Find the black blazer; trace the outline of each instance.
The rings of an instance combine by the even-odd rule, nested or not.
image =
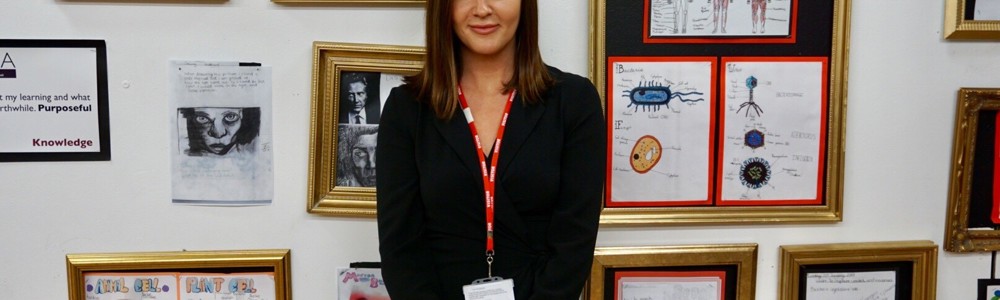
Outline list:
[[[557,82],[545,95],[542,103],[526,106],[518,96],[512,105],[501,147],[497,173],[494,275],[514,280],[517,299],[578,299],[590,270],[598,226],[606,168],[606,129],[599,97],[593,85],[585,78],[550,68]],[[463,299],[462,286],[487,276],[485,257],[485,215],[483,188],[476,150],[466,119],[459,111],[448,122],[437,119],[430,107],[417,101],[407,85],[392,90],[382,114],[376,156],[378,226],[383,277],[393,300],[418,299]]]

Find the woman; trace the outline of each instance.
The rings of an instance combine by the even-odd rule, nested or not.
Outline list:
[[[481,277],[498,276],[513,280],[516,299],[577,299],[589,273],[598,225],[606,162],[606,134],[602,109],[594,86],[587,79],[544,66],[539,53],[537,35],[537,0],[440,0],[427,2],[427,54],[424,70],[391,92],[381,116],[376,157],[378,223],[383,276],[392,299],[463,299],[462,287]],[[487,239],[487,204],[494,203],[495,214],[492,239]],[[493,241],[493,263],[487,264],[488,241]],[[493,183],[484,175],[485,169],[496,172]],[[488,190],[492,201],[486,201]]]

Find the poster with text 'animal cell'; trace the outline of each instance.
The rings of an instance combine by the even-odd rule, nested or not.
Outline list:
[[[711,178],[714,125],[715,87],[716,57],[608,57],[608,85],[607,97],[609,144],[607,206],[685,205],[710,204],[710,182]]]
[[[172,300],[177,299],[177,275],[173,273],[98,273],[84,273],[84,279],[85,299],[90,300],[140,300],[167,299]]]

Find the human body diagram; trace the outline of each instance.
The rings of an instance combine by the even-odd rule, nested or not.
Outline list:
[[[649,21],[647,25],[648,38],[715,37],[784,37],[790,35],[794,8],[796,0],[681,0],[648,0]]]

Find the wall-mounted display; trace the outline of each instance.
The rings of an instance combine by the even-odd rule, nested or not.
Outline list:
[[[850,0],[799,1],[795,0],[743,1],[592,0],[591,77],[605,101],[608,126],[608,178],[601,224],[704,224],[800,222],[834,222],[842,220],[843,161],[846,95],[846,77]]]
[[[105,40],[22,40],[0,39],[0,162],[37,161],[109,161],[111,156],[108,98],[107,53]]]
[[[271,69],[257,63],[172,61],[169,68],[170,92],[171,138],[172,202],[178,204],[217,205],[266,205],[271,203],[273,196],[273,148],[271,130],[272,123],[271,100]]]
[[[958,93],[947,216],[944,250],[957,252],[984,252],[1000,250],[1000,128],[1000,88],[962,88]]]
[[[978,295],[976,299],[989,300],[993,300],[1000,299],[1000,279],[978,279]]]
[[[932,300],[936,298],[937,246],[930,241],[902,241],[896,242],[843,243],[839,244],[791,245],[780,247],[781,265],[779,299],[784,300],[847,299],[899,299]]]
[[[1000,40],[1000,1],[990,0],[945,0],[945,14],[944,23],[945,29],[942,33],[946,39],[996,40]]]
[[[754,298],[757,250],[757,244],[720,244],[714,245],[653,246],[649,247],[600,247],[596,249],[590,277],[584,292],[584,299],[595,300],[622,299],[701,299],[724,300],[746,300]]]
[[[280,4],[302,4],[325,5],[347,5],[370,6],[384,6],[393,5],[416,6],[423,5],[427,0],[272,0],[272,2]]]
[[[188,300],[233,299],[291,300],[291,286],[290,251],[286,249],[274,250],[200,251],[84,254],[70,254],[66,255],[69,296],[69,300],[156,299],[184,299]]]
[[[402,84],[404,76],[416,74],[422,68],[424,49],[419,47],[343,43],[314,42],[311,143],[310,152],[310,176],[307,210],[312,213],[373,217],[375,213],[375,154],[379,115],[391,89]]]

